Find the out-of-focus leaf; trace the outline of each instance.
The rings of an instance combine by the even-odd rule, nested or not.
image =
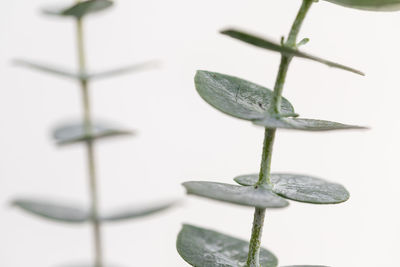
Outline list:
[[[71,144],[79,142],[86,142],[90,140],[95,140],[103,138],[131,135],[134,133],[131,131],[125,130],[121,130],[108,125],[107,124],[97,123],[92,124],[91,133],[90,135],[86,134],[85,128],[83,123],[73,123],[64,125],[56,128],[53,133],[53,136],[57,143],[57,144],[62,145]]]
[[[113,2],[108,0],[90,0],[86,1],[83,1],[75,4],[71,6],[65,7],[51,8],[47,8],[43,10],[45,14],[63,16],[71,16],[77,18],[81,18],[86,15],[92,13],[94,13],[105,10],[113,5]]]
[[[79,207],[74,205],[59,204],[56,202],[49,200],[42,200],[31,198],[25,198],[23,199],[17,199],[12,202],[12,204],[34,215],[55,221],[66,223],[82,223],[89,222],[91,219],[90,213],[88,208]],[[99,221],[106,223],[113,222],[120,222],[131,219],[134,219],[147,216],[170,208],[179,202],[176,201],[171,201],[161,204],[154,204],[146,206],[132,206],[112,212],[99,212]]]
[[[133,219],[150,215],[163,211],[169,208],[170,208],[178,203],[177,201],[170,201],[165,203],[134,207],[130,207],[122,210],[101,215],[101,221],[108,222],[117,222],[126,220]]]
[[[327,60],[311,55],[289,47],[283,46],[275,42],[253,35],[240,31],[233,29],[222,30],[221,33],[228,36],[242,41],[251,44],[255,46],[273,51],[289,56],[293,56],[307,59],[322,63],[328,66],[341,69],[355,73],[361,75],[365,75],[362,72],[344,65],[340,64]]]
[[[324,180],[322,179],[306,175],[291,174],[285,173],[273,173],[271,176],[271,180],[272,186],[264,188],[267,190],[271,190],[275,193],[285,198],[296,201],[317,204],[335,204],[343,202],[349,199],[349,193],[342,185]],[[250,186],[255,184],[258,180],[258,174],[250,174],[248,175],[242,175],[233,179],[241,185]]]
[[[83,73],[67,70],[61,67],[56,66],[43,63],[35,62],[28,60],[14,60],[14,63],[21,66],[33,69],[52,74],[71,79],[78,80],[82,80],[86,81],[89,80],[93,80],[111,77],[126,74],[132,72],[143,71],[152,68],[156,67],[158,65],[156,61],[152,61],[134,64],[117,68],[110,70],[94,72]]]
[[[138,63],[126,66],[120,67],[115,69],[104,71],[94,72],[90,73],[87,75],[87,79],[91,79],[91,80],[95,79],[99,79],[111,77],[119,75],[126,74],[131,72],[135,72],[142,71],[153,68],[159,65],[156,61],[150,61],[148,62]]]
[[[71,263],[67,264],[59,265],[56,267],[96,267],[92,264],[94,263]],[[111,265],[107,263],[108,264],[104,264],[104,267],[121,267],[121,265]]]
[[[396,11],[400,10],[400,0],[324,0],[329,2],[347,7],[359,9],[363,10],[376,11]]]
[[[42,63],[35,62],[27,60],[14,60],[14,63],[21,66],[41,71],[48,73],[53,74],[67,78],[78,79],[76,80],[85,79],[86,75],[79,74],[79,73],[63,69],[63,68]]]
[[[283,208],[288,206],[288,202],[279,196],[269,190],[262,188],[255,188],[252,186],[240,186],[220,183],[199,181],[184,182],[183,185],[186,189],[188,194],[195,195],[211,199],[247,206],[262,208]]]
[[[279,118],[272,116],[266,113],[264,119],[254,120],[254,124],[268,128],[276,128],[297,130],[308,131],[326,131],[339,130],[362,129],[367,129],[366,127],[351,125],[344,124],[330,121],[310,119],[300,118],[285,118],[283,117]]]
[[[62,204],[57,204],[52,201],[48,201],[31,199],[17,199],[12,202],[12,204],[32,214],[48,219],[61,222],[68,223],[81,223],[85,222],[89,220],[89,214],[85,208],[84,208]]]
[[[271,104],[273,93],[271,90],[245,80],[235,77],[218,73],[206,71],[197,71],[195,78],[195,83],[197,91],[205,101],[215,108],[231,116],[246,120],[250,120],[261,119],[265,116],[265,112],[269,109]],[[282,114],[291,114],[295,112],[289,101],[283,98],[281,108]]]
[[[214,231],[198,227],[192,225],[184,224],[178,236],[177,243],[177,248],[178,252],[185,261],[191,265],[197,267],[234,267],[243,266],[247,259],[249,244],[248,242]],[[261,247],[260,252],[260,267],[276,267],[278,263],[278,259],[269,251]]]

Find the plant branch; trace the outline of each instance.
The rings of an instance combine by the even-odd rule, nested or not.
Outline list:
[[[252,235],[250,241],[249,250],[246,267],[260,267],[259,258],[263,225],[265,217],[265,209],[256,208],[255,211],[252,231]],[[262,157],[259,179],[256,185],[256,188],[264,183],[271,184],[270,178],[272,153],[276,129],[270,129],[266,128],[265,131],[264,143]],[[280,114],[280,109],[283,89],[288,69],[292,58],[282,54],[280,65],[274,89],[273,99],[270,112],[274,114]],[[288,39],[284,45],[292,47],[296,47],[297,37],[306,15],[314,0],[303,0],[302,4],[299,10],[295,20],[291,28]]]
[[[96,173],[96,167],[94,153],[94,145],[92,140],[88,139],[86,143],[88,172],[91,206],[91,220],[93,228],[94,242],[95,256],[94,261],[95,267],[103,267],[102,252],[101,226],[98,214],[98,195]],[[80,82],[82,94],[83,110],[83,122],[86,136],[90,136],[92,133],[92,124],[90,98],[88,84],[87,80],[82,79]],[[77,43],[79,67],[80,73],[86,73],[86,63],[84,43],[83,22],[81,18],[79,18],[76,25],[77,35]]]
[[[271,129],[265,128],[264,139],[264,143],[263,147],[262,158],[259,176],[259,180],[255,186],[259,186],[266,183],[271,184],[270,178],[271,166],[272,154],[275,137],[276,129]]]
[[[261,244],[261,240],[264,221],[265,217],[266,209],[256,208],[255,209],[253,223],[251,241],[250,239],[249,251],[247,260],[246,267],[260,267],[259,258]]]
[[[282,55],[278,74],[274,89],[274,93],[272,102],[271,107],[271,112],[275,114],[279,115],[281,106],[282,94],[283,89],[287,73],[292,57],[288,56]],[[297,38],[301,27],[306,15],[310,8],[314,0],[303,0],[302,4],[299,10],[295,20],[292,25],[287,41],[282,45],[297,49]]]

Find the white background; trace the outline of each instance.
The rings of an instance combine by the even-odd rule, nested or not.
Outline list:
[[[253,209],[185,196],[180,183],[187,180],[206,180],[230,182],[235,175],[258,172],[264,130],[247,122],[228,117],[207,105],[196,93],[193,83],[194,70],[205,69],[238,76],[269,87],[273,86],[280,55],[252,47],[218,34],[219,30],[228,26],[236,26],[277,40],[288,31],[300,4],[299,0],[264,1],[212,0],[195,1],[181,0],[150,0],[142,1],[120,0],[111,11],[90,17],[86,24],[88,58],[90,69],[100,70],[152,59],[162,60],[162,68],[92,83],[93,106],[96,117],[114,121],[137,130],[138,136],[131,139],[108,140],[97,146],[102,209],[173,198],[184,198],[184,205],[159,215],[104,227],[106,261],[124,266],[188,266],[176,253],[175,240],[182,221],[213,229],[245,239],[250,237]],[[368,76],[363,77],[305,60],[295,58],[289,72],[284,94],[302,116],[370,126],[372,130],[317,133],[278,131],[273,160],[273,170],[306,173],[344,184],[352,194],[348,203],[334,206],[319,206],[293,203],[288,209],[268,212],[262,243],[278,256],[281,264],[323,264],[338,267],[400,267],[399,163],[400,131],[398,102],[400,81],[400,14],[364,12],[345,8],[321,1],[312,7],[300,35],[312,39],[303,50],[364,70]],[[3,1],[0,13],[0,267],[61,266],[66,263],[90,262],[91,258],[91,232],[88,226],[72,226],[43,221],[10,207],[8,203],[16,196],[38,196],[84,204],[88,203],[84,151],[80,145],[57,149],[50,138],[50,129],[61,121],[81,116],[80,96],[77,83],[12,66],[12,58],[26,58],[76,68],[74,24],[72,20],[41,16],[39,10],[46,1],[38,0]]]

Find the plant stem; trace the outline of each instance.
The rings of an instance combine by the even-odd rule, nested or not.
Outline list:
[[[278,74],[274,89],[273,100],[271,104],[271,111],[279,115],[281,106],[282,93],[289,65],[291,61],[292,57],[288,56],[282,55]],[[303,0],[302,4],[299,10],[295,20],[292,25],[287,41],[284,44],[284,46],[297,49],[297,37],[301,27],[306,15],[310,8],[314,0]]]
[[[256,208],[255,209],[253,224],[246,267],[261,267],[259,260],[262,232],[266,209]],[[271,163],[273,147],[275,137],[276,129],[265,128],[265,132],[263,149],[259,180],[255,186],[257,188],[264,183],[271,184],[270,178],[271,174]],[[275,84],[273,99],[270,112],[279,116],[283,89],[288,70],[292,57],[281,55],[281,60],[279,69]],[[293,48],[297,48],[297,37],[306,15],[314,0],[303,0],[302,4],[299,10],[295,20],[291,28],[288,39],[284,45],[289,46]]]
[[[94,247],[95,252],[94,261],[94,267],[103,267],[101,233],[101,225],[98,214],[98,195],[96,173],[96,167],[94,153],[94,147],[93,140],[88,139],[86,143],[89,183],[91,206],[91,220],[93,229]],[[92,136],[92,124],[90,100],[88,81],[85,79],[81,79],[80,82],[82,92],[83,112],[83,123],[86,136]],[[83,22],[81,17],[77,21],[77,42],[79,66],[79,70],[81,74],[86,73],[86,62],[84,45]]]
[[[259,176],[259,180],[256,185],[257,186],[264,184],[264,183],[271,184],[270,177],[271,167],[271,163],[273,147],[275,137],[276,129],[273,129],[265,128],[264,138],[264,142],[262,156],[261,166]]]
[[[266,209],[259,208],[255,208],[253,223],[252,234],[249,247],[249,251],[247,260],[246,267],[260,267],[259,258],[261,242],[262,233],[264,221],[265,217]]]

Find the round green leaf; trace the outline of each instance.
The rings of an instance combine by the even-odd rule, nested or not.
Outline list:
[[[177,248],[178,252],[185,261],[191,265],[197,267],[234,267],[243,266],[247,259],[249,244],[248,242],[214,231],[185,224],[178,235],[177,244]],[[276,267],[278,263],[278,259],[269,251],[261,247],[260,254],[260,267]]]
[[[308,131],[322,131],[352,129],[364,129],[364,127],[356,126],[321,120],[294,118],[288,117],[295,115],[293,107],[286,99],[282,99],[281,113],[280,116],[272,116],[269,112],[273,94],[271,90],[241,79],[235,77],[217,73],[205,71],[197,71],[195,78],[195,83],[197,91],[204,100],[212,106],[221,111],[227,114],[237,118],[253,121],[257,125],[269,128],[277,128],[292,129]]]
[[[277,118],[272,116],[266,113],[264,119],[253,120],[254,124],[268,128],[276,128],[297,130],[308,131],[326,131],[339,130],[362,129],[366,129],[366,127],[357,126],[322,120],[309,119],[299,118],[283,118],[285,117]]]
[[[79,142],[86,142],[91,140],[95,140],[103,138],[121,136],[131,135],[134,133],[131,131],[118,129],[106,124],[102,123],[93,123],[91,131],[91,135],[87,135],[85,132],[85,128],[82,122],[74,123],[64,125],[56,128],[53,132],[53,136],[56,141],[59,145],[73,144]]]
[[[197,71],[195,78],[195,84],[197,91],[206,102],[215,108],[231,116],[246,120],[252,120],[264,118],[266,112],[270,107],[273,94],[271,90],[245,80],[235,77],[218,73],[206,71]],[[281,106],[282,114],[293,114],[294,110],[291,104],[286,99],[282,99],[282,104]]]
[[[257,36],[240,31],[233,29],[222,30],[221,33],[235,39],[242,41],[260,48],[262,48],[280,53],[287,56],[293,56],[307,59],[321,63],[331,67],[342,69],[348,71],[361,75],[366,75],[363,73],[355,69],[327,60],[305,53],[299,51],[299,50],[291,48]]]
[[[94,13],[105,10],[113,5],[113,2],[108,0],[89,0],[87,1],[83,1],[75,4],[71,6],[59,8],[49,8],[44,10],[45,15],[46,14],[52,15],[67,16],[72,16],[76,18],[81,18],[86,15],[92,13]]]
[[[284,173],[273,173],[271,176],[271,186],[266,185],[263,187],[267,190],[270,190],[279,195],[288,199],[301,202],[317,204],[335,204],[343,202],[349,199],[349,193],[341,184],[334,183],[318,178],[310,176]],[[252,174],[248,175],[244,175],[233,178],[237,183],[248,186],[253,185],[258,181],[258,174]]]
[[[272,180],[274,192],[286,198],[298,201],[319,204],[334,204],[343,202],[349,199],[349,193],[342,185],[323,180],[319,178],[309,176],[281,173],[283,174],[274,174]]]
[[[85,222],[89,220],[89,215],[87,209],[76,206],[61,204],[57,204],[52,201],[48,201],[35,199],[18,199],[14,201],[13,200],[12,204],[32,214],[48,219],[61,222],[68,223],[81,223]]]
[[[188,194],[195,195],[211,199],[247,206],[262,208],[282,208],[288,206],[289,203],[285,200],[269,190],[262,188],[256,188],[252,186],[240,186],[214,182],[194,181],[182,183],[186,189]]]
[[[396,11],[400,10],[400,0],[324,0],[329,2],[347,7],[365,10],[376,11]]]

